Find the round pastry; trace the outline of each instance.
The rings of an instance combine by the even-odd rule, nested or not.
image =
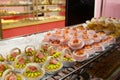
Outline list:
[[[93,47],[94,46],[89,45],[85,45],[87,46],[84,46],[84,50],[86,54],[91,55],[95,53],[95,51]]]
[[[68,45],[72,50],[73,48],[73,50],[82,48],[84,46],[84,42],[81,40],[77,38],[72,38],[74,39],[70,39],[69,43],[68,41]]]
[[[13,69],[13,67],[7,64],[0,62],[0,78],[1,78],[4,72],[8,69]],[[2,78],[2,80],[3,80],[3,79]]]
[[[34,62],[42,64],[46,61],[47,57],[43,52],[38,51],[34,56]]]
[[[95,52],[100,52],[104,50],[104,47],[101,47],[103,46],[98,43],[94,43],[93,46]]]
[[[53,46],[57,47],[61,44],[60,40],[52,40],[54,41],[50,41],[50,45]]]
[[[93,30],[87,30],[87,35],[90,36],[95,35],[97,33]]]
[[[96,42],[100,42],[101,38],[97,35],[96,34],[92,36],[92,37],[95,43]]]
[[[39,67],[41,66],[36,63],[28,63],[24,69],[23,68],[22,75],[28,80],[39,80],[44,76],[45,72],[45,70]]]
[[[66,48],[62,50],[61,60],[63,64],[63,66],[68,67],[74,66],[75,60],[72,56],[72,53],[70,49],[68,48]]]
[[[110,44],[106,41],[108,40],[101,40],[100,42],[100,46],[101,45],[105,48]]]
[[[44,65],[43,66],[43,67],[48,74],[53,74],[60,70],[63,66],[63,64],[55,58],[54,58],[51,56],[49,56],[46,61]]]
[[[46,53],[47,52],[49,47],[50,47],[50,44],[47,42],[43,42],[42,44],[41,42],[40,51],[41,52]]]
[[[0,56],[0,62],[4,62],[5,60],[5,59],[2,55],[1,53]]]
[[[15,60],[16,56],[21,54],[21,50],[19,48],[15,48],[10,51],[10,54],[6,55],[8,56],[6,57],[8,62],[13,62]]]
[[[13,66],[17,72],[21,72],[22,69],[26,66],[27,62],[27,57],[26,59],[25,55],[18,55],[15,60]]]
[[[53,56],[54,58],[58,58],[62,55],[61,54],[54,46],[50,46],[48,49],[48,54],[49,56]]]
[[[106,39],[107,37],[107,35],[103,32],[98,32],[97,35],[98,36],[102,37],[100,38],[102,39]]]
[[[62,45],[58,47],[58,50],[61,51],[66,48],[70,48],[69,47],[68,45]]]
[[[94,40],[90,38],[86,35],[83,35],[83,40],[85,44],[86,45],[90,45],[94,43]]]
[[[85,60],[89,57],[88,56],[84,51],[84,49],[79,49],[74,51],[73,52],[73,57],[76,61],[80,61],[80,62]]]
[[[13,70],[9,69],[7,69],[3,74],[2,79],[0,80],[25,80],[25,78],[20,74],[15,73]]]
[[[25,47],[25,54],[28,56],[33,56],[35,54],[36,50],[34,46],[30,45],[29,45]]]
[[[107,39],[108,44],[111,45],[109,44],[114,44],[116,41],[114,37],[112,36],[108,36]]]

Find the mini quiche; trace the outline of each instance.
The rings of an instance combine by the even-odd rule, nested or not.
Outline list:
[[[23,69],[22,73],[23,75],[26,79],[27,80],[39,80],[44,76],[45,72],[45,70],[41,68],[39,64],[35,63],[28,63],[24,69]]]
[[[36,52],[36,50],[34,46],[33,45],[29,45],[25,47],[25,54],[28,56],[33,56]]]
[[[9,62],[13,62],[15,60],[16,56],[21,54],[21,50],[19,48],[15,48],[11,50],[10,54],[7,55],[7,61]]]
[[[63,66],[63,64],[55,58],[51,56],[49,56],[46,61],[44,65],[43,66],[43,67],[48,74],[53,74],[60,70]]]
[[[58,58],[62,55],[61,54],[54,46],[50,46],[48,49],[48,54],[49,56],[53,56],[54,58]]]
[[[46,54],[40,51],[38,51],[34,56],[34,62],[42,64],[46,61],[47,57],[48,56],[44,55]]]
[[[5,59],[0,53],[0,62],[4,62],[5,60]]]
[[[15,60],[13,66],[14,67],[16,71],[21,72],[22,69],[26,66],[27,62],[27,57],[26,59],[25,55],[18,55]]]
[[[1,80],[25,80],[25,78],[20,74],[15,73],[12,69],[8,69],[3,73],[2,78]]]
[[[68,48],[66,48],[62,50],[62,53],[61,60],[63,64],[63,66],[68,67],[70,67],[74,65],[75,59],[73,59],[71,50]]]
[[[4,72],[8,69],[13,69],[13,67],[7,64],[1,62],[0,65],[0,79],[2,77],[3,73]]]

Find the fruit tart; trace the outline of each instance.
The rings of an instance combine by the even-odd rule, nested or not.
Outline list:
[[[40,67],[39,64],[35,63],[28,63],[24,69],[23,68],[22,75],[28,80],[39,80],[44,76],[45,72],[45,70]]]
[[[83,40],[76,38],[72,38],[74,39],[70,39],[69,43],[68,41],[68,46],[72,49],[74,50],[82,48],[84,45],[84,44]]]
[[[34,62],[41,64],[42,64],[46,61],[47,57],[47,55],[45,55],[45,53],[38,51],[34,56]]]
[[[18,55],[15,60],[13,66],[17,72],[21,72],[22,69],[26,66],[27,62],[27,57],[24,55]]]
[[[7,69],[13,69],[13,67],[7,64],[0,62],[0,78],[2,77],[3,74]],[[0,79],[1,80],[1,79]]]
[[[15,48],[10,51],[10,54],[7,55],[7,60],[10,64],[11,63],[15,60],[16,56],[21,54],[21,50],[19,48]]]
[[[8,69],[3,73],[2,78],[1,80],[25,80],[25,79],[21,74],[15,73],[12,69]]]
[[[25,54],[28,56],[33,56],[35,54],[36,50],[34,46],[33,45],[29,45],[25,47]]]
[[[2,55],[1,53],[0,56],[0,62],[4,62],[5,60],[5,59]]]
[[[48,48],[48,54],[49,56],[53,56],[55,58],[59,58],[61,56],[61,52],[60,52],[55,48],[57,47],[51,46]]]
[[[47,42],[43,42],[42,44],[41,42],[40,48],[40,52],[46,53],[48,49],[49,46],[50,48],[50,44]]]
[[[63,66],[68,67],[74,66],[75,60],[72,56],[72,53],[70,49],[68,48],[66,48],[62,50],[61,61],[63,64]]]
[[[53,74],[60,70],[63,66],[63,64],[57,59],[51,56],[49,56],[46,61],[44,65],[43,66],[43,67],[48,74]]]
[[[88,56],[84,51],[84,49],[79,49],[74,51],[73,52],[73,57],[76,61],[80,61],[80,62],[85,60],[89,57]]]

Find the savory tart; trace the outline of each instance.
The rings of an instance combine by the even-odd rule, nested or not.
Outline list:
[[[62,55],[61,54],[56,48],[57,47],[51,46],[48,48],[48,54],[49,56],[53,56],[54,58],[58,58]]]
[[[4,72],[8,69],[13,69],[13,67],[7,64],[1,62],[0,65],[0,78],[1,78]]]
[[[68,48],[66,48],[62,50],[61,60],[63,64],[63,66],[68,67],[70,67],[74,65],[75,60],[72,56],[72,53],[70,49]]]
[[[12,69],[8,69],[3,73],[2,78],[1,80],[25,80],[25,78],[20,74],[15,73]]]
[[[46,61],[47,57],[45,54],[45,53],[38,51],[34,56],[34,62],[42,64]]]
[[[25,54],[28,56],[33,56],[36,52],[36,50],[34,46],[33,45],[29,45],[25,47]]]
[[[55,58],[51,56],[49,56],[46,61],[44,65],[43,66],[43,67],[48,74],[54,74],[55,73],[63,67],[63,64]]]
[[[22,75],[28,80],[39,80],[44,76],[45,72],[40,66],[39,64],[35,63],[28,63],[24,69],[23,68]]]
[[[5,60],[5,59],[2,55],[1,53],[0,56],[0,62],[4,62]]]
[[[22,69],[26,66],[27,62],[27,57],[26,59],[25,55],[18,55],[15,60],[13,66],[14,67],[16,71],[21,72]]]
[[[79,49],[74,51],[73,52],[73,57],[76,61],[80,61],[80,62],[85,60],[89,57],[88,56],[84,51],[84,49]]]
[[[21,50],[19,48],[15,48],[10,51],[10,54],[7,55],[7,61],[9,62],[13,62],[15,60],[16,56],[21,54]]]

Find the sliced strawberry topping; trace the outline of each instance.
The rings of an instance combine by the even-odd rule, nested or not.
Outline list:
[[[50,64],[56,64],[58,62],[54,59],[51,59],[50,62]]]
[[[29,66],[30,72],[36,72],[37,70],[37,68],[33,66]]]
[[[23,57],[21,57],[18,59],[18,63],[21,64],[25,64],[25,61]]]
[[[5,66],[2,64],[0,64],[0,72],[3,72],[5,70]]]
[[[15,58],[17,56],[17,52],[14,52],[10,55]]]
[[[41,59],[45,56],[41,53],[38,54],[36,54],[37,57]]]

